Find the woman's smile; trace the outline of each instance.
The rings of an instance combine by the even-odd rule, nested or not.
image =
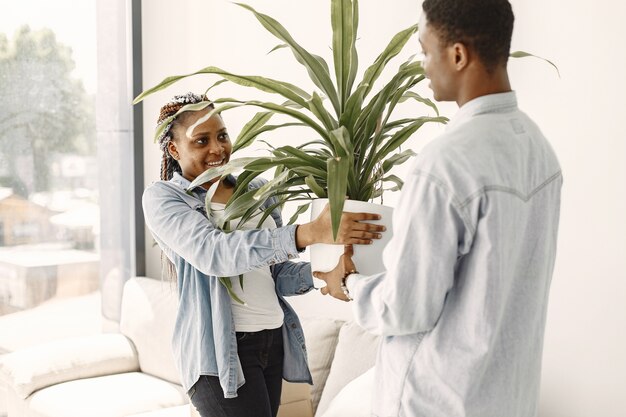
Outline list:
[[[210,167],[215,167],[223,165],[226,159],[227,158],[223,158],[217,161],[211,162],[206,162],[206,165]]]

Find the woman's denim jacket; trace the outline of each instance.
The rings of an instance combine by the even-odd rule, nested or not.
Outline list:
[[[158,181],[148,186],[143,195],[143,208],[146,222],[155,240],[176,268],[179,297],[180,301],[172,341],[173,351],[183,387],[188,391],[202,375],[218,376],[226,398],[236,397],[238,388],[245,382],[237,352],[237,344],[229,294],[217,278],[236,276],[257,268],[270,267],[279,301],[284,313],[284,363],[283,378],[288,381],[313,383],[308,366],[304,335],[296,313],[283,297],[304,294],[314,287],[309,263],[287,261],[298,256],[295,240],[295,225],[283,226],[280,210],[276,208],[271,214],[278,228],[241,231],[225,233],[217,228],[206,216],[204,205],[205,190],[199,187],[188,194],[185,190],[191,183],[176,172],[171,181]],[[256,179],[249,184],[250,189],[261,187],[266,180]],[[277,200],[268,198],[262,208],[270,207]]]

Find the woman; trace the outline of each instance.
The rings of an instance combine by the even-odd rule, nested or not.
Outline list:
[[[276,416],[280,399],[282,380],[313,383],[307,364],[303,332],[295,313],[283,297],[307,293],[313,286],[310,264],[288,262],[307,246],[314,243],[333,243],[328,208],[313,222],[301,225],[283,226],[279,210],[274,210],[260,229],[255,229],[257,218],[247,223],[241,230],[226,234],[215,227],[215,218],[233,193],[236,180],[232,177],[221,179],[211,198],[211,214],[206,216],[205,199],[210,182],[185,193],[193,179],[209,168],[224,165],[229,161],[232,147],[224,122],[219,114],[207,117],[213,105],[202,110],[182,112],[165,128],[159,142],[163,155],[160,180],[147,187],[143,196],[143,207],[147,224],[177,279],[180,302],[173,338],[173,350],[183,385],[201,416]],[[338,242],[346,244],[366,244],[379,237],[383,227],[359,221],[379,219],[377,215],[343,213]],[[159,124],[174,115],[183,105],[208,101],[206,97],[189,93],[183,96],[177,96],[160,110]],[[242,304],[232,299],[217,277],[237,277],[244,273],[244,292],[237,278],[232,279],[233,291],[247,303]],[[249,188],[259,188],[264,180],[254,180]],[[276,203],[271,199],[266,201],[263,208]]]

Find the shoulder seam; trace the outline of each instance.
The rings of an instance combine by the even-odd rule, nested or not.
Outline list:
[[[479,196],[484,194],[490,191],[498,191],[503,192],[514,195],[524,202],[528,202],[532,197],[544,188],[549,184],[555,180],[561,177],[561,169],[551,176],[538,186],[532,190],[528,194],[524,194],[513,188],[504,186],[494,185],[485,186],[478,190],[473,193],[462,202],[461,205],[463,207],[467,206],[469,203]]]
[[[443,190],[449,195],[452,200],[453,206],[466,226],[470,231],[472,240],[476,232],[465,209],[465,206],[460,203],[460,200],[454,192],[446,183],[437,177],[431,174],[421,170],[417,170],[413,174],[419,177],[423,177],[427,180],[433,183]]]

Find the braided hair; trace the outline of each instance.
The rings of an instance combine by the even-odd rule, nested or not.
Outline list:
[[[185,113],[182,113],[175,118],[171,119],[181,108],[188,104],[194,104],[202,102],[209,101],[206,95],[198,95],[191,92],[184,95],[177,95],[161,108],[157,122],[157,129],[164,123],[169,123],[165,127],[160,135],[157,139],[160,148],[163,153],[162,158],[160,180],[170,180],[175,172],[182,174],[182,170],[178,162],[169,152],[168,145],[174,138],[172,129]],[[172,282],[176,277],[176,268],[169,258],[168,258],[162,250],[161,257],[162,275],[164,271]],[[214,109],[214,105],[211,102],[206,108]]]
[[[172,119],[168,119],[173,116],[184,106],[188,104],[194,104],[202,102],[208,102],[209,100],[206,95],[199,95],[189,92],[184,95],[178,95],[174,97],[160,109],[160,113],[157,122],[157,127],[161,127],[162,124],[167,122],[168,124],[163,130],[161,134],[157,139],[161,150],[163,153],[162,157],[160,179],[163,180],[170,180],[175,172],[182,173],[181,167],[176,159],[169,153],[168,144],[174,139],[172,129],[179,121],[180,116],[184,115],[184,113]],[[211,102],[206,108],[214,109],[214,106]]]

